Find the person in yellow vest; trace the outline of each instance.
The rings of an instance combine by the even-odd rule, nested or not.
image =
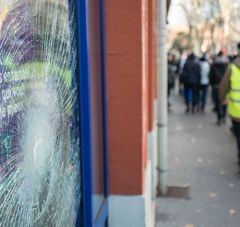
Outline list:
[[[231,64],[229,65],[224,77],[220,85],[220,97],[222,101],[222,102],[226,102],[227,99],[228,107],[228,113],[232,120],[233,130],[234,133],[236,138],[238,151],[238,164],[240,168],[240,43],[237,45],[238,49],[238,54]]]

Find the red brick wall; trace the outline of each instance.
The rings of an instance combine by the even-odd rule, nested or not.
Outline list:
[[[147,159],[147,137],[149,126],[149,90],[150,86],[149,51],[149,25],[148,21],[149,15],[148,1],[153,1],[151,0],[132,1],[126,0],[105,0],[106,4],[106,60],[108,114],[109,156],[110,194],[127,195],[139,195],[143,193],[144,177],[144,172]]]
[[[142,77],[143,77],[142,84],[142,102],[143,100],[142,107],[142,119],[143,117],[142,125],[143,135],[142,133],[143,145],[143,166],[146,167],[148,156],[148,127],[149,119],[148,121],[149,115],[149,97],[148,99],[149,93],[149,44],[148,40],[149,36],[148,29],[148,4],[149,0],[142,0],[142,70],[143,68]],[[142,170],[143,182],[144,184],[144,167]]]
[[[149,84],[149,131],[153,131],[154,115],[154,101],[156,97],[156,12],[156,1],[154,0],[149,0],[149,9],[148,7],[149,12],[148,16],[149,20],[148,19],[149,25],[148,29],[149,35]]]

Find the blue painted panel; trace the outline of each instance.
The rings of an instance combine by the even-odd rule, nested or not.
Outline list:
[[[77,1],[76,17],[77,27],[78,64],[79,84],[79,94],[81,106],[81,135],[82,157],[83,192],[82,210],[83,212],[83,223],[81,220],[81,209],[79,212],[79,217],[76,225],[80,227],[82,223],[85,226],[105,226],[108,214],[107,197],[108,193],[107,178],[107,141],[106,118],[105,73],[105,64],[104,51],[105,47],[104,38],[104,34],[103,1],[99,0]]]
[[[90,88],[89,65],[88,45],[87,36],[87,21],[88,15],[86,1],[82,0],[83,1],[77,1],[76,15],[77,33],[77,57],[79,80],[79,91],[81,114],[81,134],[82,156],[82,164],[83,188],[82,186],[83,194],[82,206],[83,216],[83,224],[85,227],[89,227],[93,225],[92,208],[92,170],[92,138],[91,107],[91,95]],[[77,226],[80,226],[81,222],[81,218],[78,218],[77,222]]]
[[[106,197],[105,196],[105,162],[104,158],[105,144],[105,129],[104,125],[105,121],[104,108],[103,77],[104,69],[103,65],[104,59],[102,42],[101,21],[101,0],[88,0],[88,42],[89,48],[89,74],[91,82],[90,88],[91,90],[91,103],[92,131],[92,162],[93,184],[93,193],[92,197],[93,205],[93,215],[94,221],[97,221],[98,216],[105,202]]]

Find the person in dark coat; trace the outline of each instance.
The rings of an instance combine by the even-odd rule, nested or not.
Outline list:
[[[197,109],[198,111],[199,92],[201,76],[201,71],[199,62],[194,53],[193,53],[191,54],[190,54],[184,66],[183,71],[183,75],[184,91],[186,107],[186,112],[187,114],[190,110],[190,105],[191,103],[191,110],[193,114]]]
[[[223,51],[220,51],[217,56],[211,67],[210,74],[210,83],[212,87],[213,91],[213,97],[216,110],[217,120],[217,125],[219,125],[219,126],[225,122],[226,114],[226,105],[222,103],[220,99],[220,95],[219,90],[220,84],[226,72],[229,62],[228,58],[225,57]]]
[[[174,55],[170,53],[168,53],[168,111],[171,112],[172,112],[170,106],[171,108],[170,98],[171,92],[174,88],[175,86],[175,82],[176,72],[177,68],[175,62],[175,55]]]
[[[183,50],[180,50],[180,54],[179,59],[177,63],[177,72],[179,84],[179,93],[180,95],[184,95],[184,85],[182,80],[183,74],[183,69],[186,62],[186,52],[185,54]]]

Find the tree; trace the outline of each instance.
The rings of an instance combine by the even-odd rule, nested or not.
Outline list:
[[[198,53],[206,51],[212,49],[216,49],[214,42],[214,35],[218,26],[222,26],[221,21],[221,12],[220,7],[219,0],[182,0],[179,4],[183,10],[187,19],[189,28],[189,34],[192,38],[192,44],[194,48],[194,51]]]
[[[193,49],[192,41],[192,37],[187,33],[181,32],[180,34],[179,32],[175,40],[174,41],[172,48],[178,51],[181,50],[185,50],[189,51]]]
[[[229,51],[234,52],[236,42],[239,42],[240,38],[240,8],[239,1],[237,0],[219,0],[224,29],[224,33],[226,42],[226,46],[227,46]]]

